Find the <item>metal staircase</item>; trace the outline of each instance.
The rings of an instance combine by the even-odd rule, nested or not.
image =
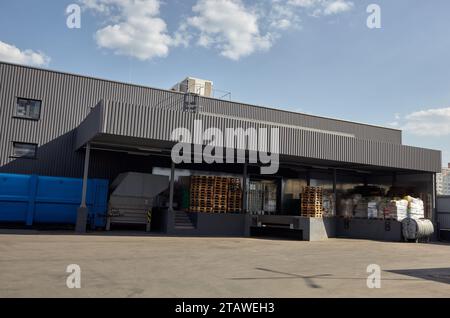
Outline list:
[[[176,211],[175,214],[175,228],[178,229],[195,229],[196,227],[196,221],[194,216],[192,213],[188,213],[181,211]]]

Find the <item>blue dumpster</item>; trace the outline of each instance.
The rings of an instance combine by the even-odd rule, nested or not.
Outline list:
[[[66,224],[71,225],[76,223],[77,211],[81,201],[82,185],[82,179],[40,176],[34,175],[4,174],[0,174],[0,223],[23,223],[29,226],[36,224]],[[89,179],[87,189],[87,205],[89,209],[88,224],[92,227],[104,227],[106,223],[107,203],[108,197],[109,181],[100,179]]]

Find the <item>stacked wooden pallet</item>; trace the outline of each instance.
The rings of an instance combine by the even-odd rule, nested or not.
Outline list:
[[[190,195],[190,212],[217,213],[232,213],[241,212],[242,200],[242,192],[240,179],[234,178],[211,176],[191,176]]]
[[[318,187],[305,187],[303,192],[301,195],[301,216],[305,217],[318,218],[323,217],[323,197],[322,188]]]
[[[210,176],[191,176],[190,195],[190,212],[197,212],[208,213],[213,211],[214,205],[214,188],[215,178]]]
[[[229,178],[223,177],[214,177],[214,184],[213,207],[213,212],[216,213],[226,213],[227,211],[227,201],[229,182]]]
[[[240,179],[236,178],[230,178],[229,181],[228,195],[227,202],[227,211],[230,213],[234,213],[241,212],[242,210],[242,192],[241,183]]]

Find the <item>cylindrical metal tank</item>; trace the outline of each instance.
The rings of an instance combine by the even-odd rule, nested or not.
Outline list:
[[[426,219],[405,218],[402,222],[402,229],[403,235],[406,240],[417,240],[421,239],[428,238],[434,233],[434,228],[433,224],[430,220]]]

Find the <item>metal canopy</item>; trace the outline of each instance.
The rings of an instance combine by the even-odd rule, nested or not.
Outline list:
[[[93,149],[100,148],[107,150],[134,152],[146,154],[169,152],[174,143],[171,140],[171,134],[174,129],[182,127],[192,132],[194,120],[203,120],[203,129],[218,128],[223,131],[227,128],[269,128],[278,127],[280,132],[280,158],[283,162],[295,164],[320,165],[332,168],[375,170],[401,170],[413,172],[439,172],[441,168],[441,152],[422,148],[413,147],[397,144],[366,140],[316,131],[303,130],[302,127],[297,128],[265,124],[253,125],[244,119],[240,120],[224,118],[219,115],[213,116],[200,113],[194,114],[176,110],[147,106],[134,105],[110,101],[101,101],[91,112],[76,130],[75,149],[80,149],[90,142]]]

